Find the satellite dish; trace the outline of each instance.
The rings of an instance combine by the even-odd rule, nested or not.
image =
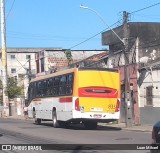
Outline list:
[[[139,63],[141,63],[146,64],[148,61],[149,57],[145,56],[145,57],[140,58]]]

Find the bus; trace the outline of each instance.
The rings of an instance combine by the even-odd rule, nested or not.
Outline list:
[[[71,123],[76,124],[82,123],[86,129],[96,129],[98,121],[99,122],[107,123],[119,120],[120,112],[120,75],[119,71],[115,69],[101,68],[90,68],[81,67],[77,68],[73,68],[38,77],[31,80],[28,89],[28,118],[34,118],[36,124],[41,124],[41,121],[52,121],[54,127],[56,128],[66,124],[66,125]]]

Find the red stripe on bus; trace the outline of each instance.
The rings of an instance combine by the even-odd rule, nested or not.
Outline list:
[[[72,102],[72,97],[61,97],[63,98],[59,98],[59,102],[61,103],[65,103],[68,102],[66,103]]]
[[[79,88],[78,91],[80,97],[90,97],[105,98],[116,98],[118,97],[118,93],[117,89],[110,88],[104,87],[82,87],[84,88]]]

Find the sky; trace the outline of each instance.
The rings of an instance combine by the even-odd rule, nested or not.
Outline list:
[[[97,14],[89,10],[80,8],[80,4],[86,6],[99,13],[103,19],[109,26],[115,25],[111,27],[114,28],[121,25],[123,16],[122,15],[123,11],[126,11],[130,13],[130,22],[160,22],[160,0],[116,0],[51,0],[5,0],[6,29],[6,47],[23,48],[59,48],[77,50],[98,50],[105,49],[109,46],[102,46],[101,39],[101,32],[107,30],[107,26],[105,25]],[[155,4],[158,5],[151,6]]]

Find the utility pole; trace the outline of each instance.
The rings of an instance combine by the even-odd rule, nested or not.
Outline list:
[[[29,83],[31,80],[31,55],[29,55],[29,61],[28,59],[29,65],[29,72],[28,76],[29,78]]]
[[[132,125],[132,121],[133,123],[132,119],[131,104],[132,103],[131,98],[130,82],[130,72],[129,63],[130,65],[129,58],[129,48],[128,44],[129,46],[128,36],[129,38],[128,33],[128,23],[127,25],[128,19],[128,12],[124,11],[123,14],[123,20],[124,36],[124,58],[125,62],[124,69],[124,75],[125,91],[125,97],[126,113],[126,125],[127,127],[131,127]]]
[[[126,113],[126,125],[127,127],[131,127],[132,126],[132,122],[131,107],[131,95],[130,84],[129,67],[129,48],[128,44],[129,46],[128,37],[128,25],[127,23],[128,19],[128,15],[129,13],[125,11],[123,13],[123,26],[124,34],[123,39],[112,29],[108,25],[104,20],[100,14],[96,11],[86,6],[81,5],[80,8],[89,10],[95,13],[103,22],[115,35],[119,40],[123,43],[124,49],[123,51],[125,64],[124,65],[124,75],[125,91],[125,97]]]
[[[9,104],[8,100],[7,87],[7,59],[6,44],[6,27],[5,22],[6,24],[5,19],[5,5],[4,0],[1,0],[1,36],[2,46],[1,50],[2,54],[2,74],[3,78],[2,76],[3,93],[3,106],[4,108],[3,115],[8,116],[9,114]]]

